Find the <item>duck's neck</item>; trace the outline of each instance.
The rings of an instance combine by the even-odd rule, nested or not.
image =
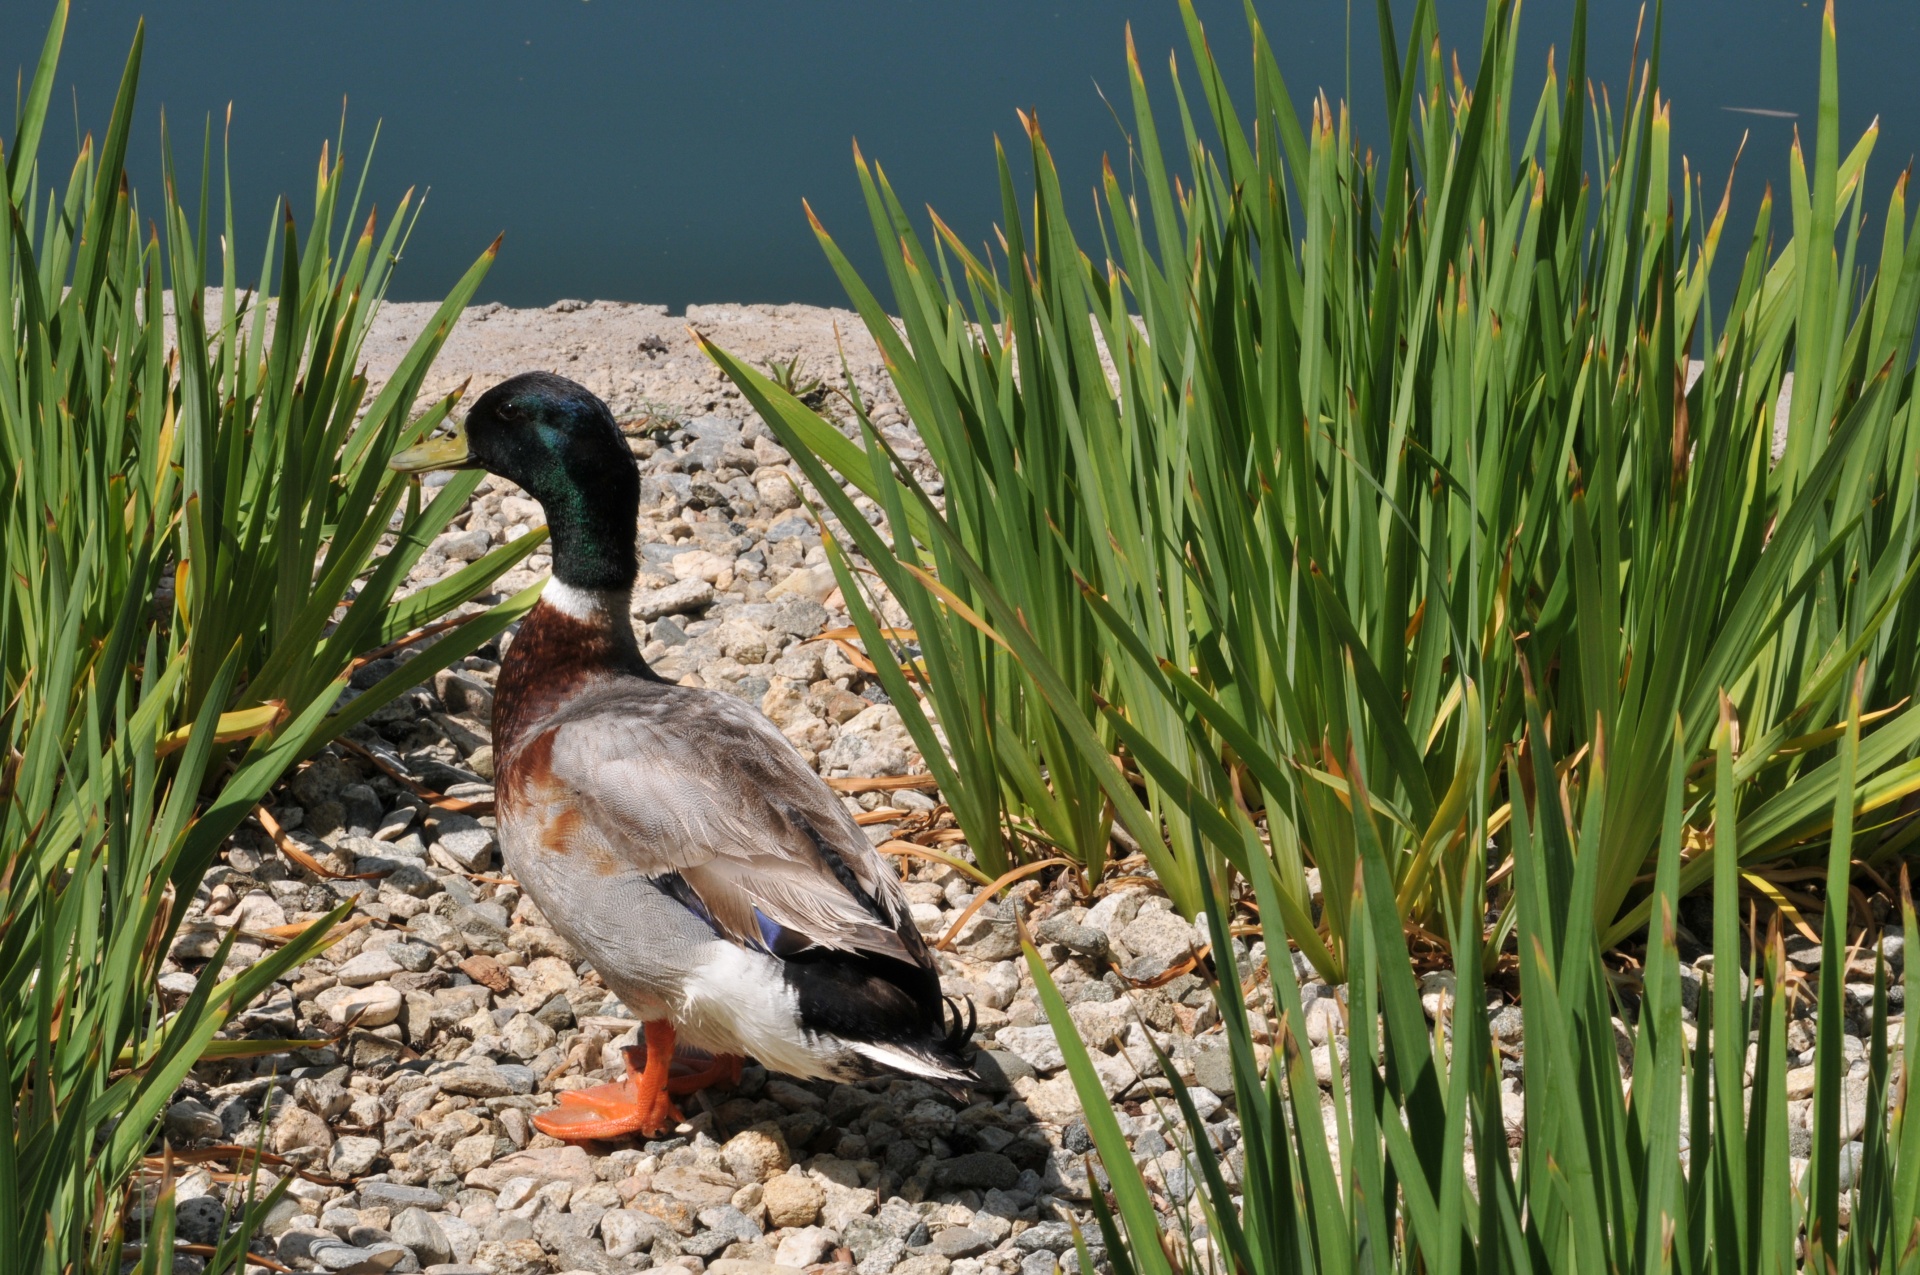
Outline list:
[[[636,509],[591,512],[570,501],[546,501],[554,549],[553,574],[535,607],[521,623],[503,661],[496,699],[493,729],[496,749],[511,753],[539,723],[585,685],[602,676],[625,674],[658,680],[641,655],[630,615],[632,587],[637,574]]]

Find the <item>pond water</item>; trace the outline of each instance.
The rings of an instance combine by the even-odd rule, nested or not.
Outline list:
[[[973,243],[986,240],[999,213],[992,138],[1005,138],[1021,173],[1016,107],[1037,110],[1069,191],[1091,192],[1102,153],[1122,153],[1125,139],[1101,93],[1125,107],[1123,27],[1130,20],[1149,75],[1169,104],[1162,129],[1176,130],[1165,86],[1169,50],[1191,69],[1174,0],[584,0],[342,0],[319,7],[282,0],[76,1],[44,159],[67,161],[79,128],[102,129],[135,23],[149,9],[134,179],[156,191],[159,109],[166,107],[185,170],[197,172],[202,124],[233,106],[232,149],[243,246],[254,260],[274,194],[290,191],[303,212],[320,143],[345,127],[354,156],[381,125],[371,190],[385,208],[410,184],[432,192],[394,287],[403,300],[436,297],[499,231],[507,241],[481,295],[519,306],[587,296],[683,304],[715,300],[845,303],[801,212],[806,198],[866,271],[878,264],[850,161],[850,141],[883,164],[910,209],[930,204]],[[1812,142],[1820,8],[1802,0],[1678,0],[1668,6],[1663,86],[1674,103],[1674,140],[1717,196],[1743,132],[1751,134],[1736,184],[1738,236],[1745,237],[1763,182],[1782,188],[1795,124]],[[1876,114],[1883,124],[1870,173],[1878,219],[1891,183],[1920,145],[1920,7],[1907,0],[1847,0],[1839,12],[1843,138],[1851,142]],[[1296,98],[1319,88],[1352,98],[1361,136],[1385,145],[1374,5],[1326,0],[1256,0]],[[1619,95],[1633,47],[1638,5],[1596,0],[1589,72]],[[1521,85],[1537,92],[1549,46],[1566,47],[1572,0],[1533,0],[1524,8]],[[1248,43],[1240,0],[1196,0],[1237,94],[1249,98]],[[31,62],[44,29],[35,4],[14,0],[1,27],[0,69]],[[1442,36],[1470,69],[1484,5],[1475,0],[1440,0]],[[1413,6],[1396,0],[1403,35]]]

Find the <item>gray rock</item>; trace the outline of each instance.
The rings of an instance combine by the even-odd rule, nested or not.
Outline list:
[[[809,598],[786,595],[774,606],[770,627],[777,631],[801,639],[811,638],[820,633],[829,619],[826,607]]]
[[[1492,1034],[1507,1043],[1520,1043],[1523,1039],[1524,1014],[1518,1005],[1507,1005],[1495,1012],[1490,1019],[1489,1026]]]
[[[1854,1189],[1864,1157],[1864,1144],[1857,1140],[1845,1143],[1840,1149],[1838,1167],[1838,1189],[1845,1193]]]
[[[650,506],[668,503],[685,503],[691,495],[692,480],[687,474],[674,472],[661,472],[646,475],[642,481],[642,501]],[[643,549],[654,549],[656,545],[648,544]]]
[[[672,1228],[658,1216],[639,1210],[615,1209],[601,1216],[599,1229],[608,1256],[616,1258],[651,1249],[655,1242],[663,1238],[670,1240],[677,1238]]]
[[[473,1062],[459,1065],[435,1077],[444,1092],[474,1098],[493,1098],[532,1093],[534,1088],[534,1078],[530,1069],[520,1066]]]
[[[893,1268],[894,1275],[947,1275],[953,1263],[945,1257],[935,1253],[929,1253],[916,1256],[901,1262]]]
[[[702,1210],[698,1216],[702,1225],[717,1233],[725,1234],[732,1240],[748,1240],[760,1238],[763,1233],[761,1227],[737,1207],[730,1204]]]
[[[1020,1275],[1053,1275],[1057,1262],[1056,1254],[1048,1250],[1040,1249],[1027,1254],[1020,1263]]]
[[[211,1196],[197,1196],[179,1202],[176,1208],[176,1232],[179,1238],[191,1243],[206,1244],[217,1244],[224,1234],[228,1219],[227,1210],[218,1198]]]
[[[425,1187],[379,1181],[367,1181],[358,1184],[356,1189],[362,1208],[385,1207],[397,1214],[403,1210],[414,1208],[437,1212],[445,1207],[445,1198],[438,1192]]]
[[[352,1245],[330,1236],[331,1243],[314,1245],[311,1257],[322,1269],[340,1275],[381,1275],[395,1270],[410,1252],[397,1244],[382,1250]]]
[[[176,1142],[185,1143],[203,1139],[218,1140],[227,1136],[223,1120],[197,1099],[189,1097],[169,1105],[165,1115],[165,1125],[168,1136]]]
[[[1127,966],[1127,975],[1135,980],[1154,977],[1186,959],[1192,951],[1195,936],[1192,926],[1170,911],[1155,909],[1141,912],[1119,935],[1120,942],[1135,958]]]
[[[1074,919],[1065,912],[1046,918],[1035,930],[1035,936],[1040,942],[1061,944],[1076,954],[1097,960],[1104,959],[1110,951],[1111,943],[1106,933]]]
[[[1064,1055],[1052,1028],[1045,1022],[1027,1027],[1009,1027],[1000,1029],[996,1037],[997,1043],[1027,1064],[1034,1073],[1049,1074],[1064,1067]]]
[[[344,823],[350,831],[368,836],[380,825],[385,812],[383,804],[371,787],[361,783],[353,783],[342,787],[338,798],[344,810]]]
[[[1042,1220],[1014,1237],[1012,1243],[1016,1249],[1027,1252],[1046,1250],[1064,1251],[1073,1248],[1072,1230],[1067,1223],[1055,1220]]]
[[[703,1231],[680,1241],[681,1252],[706,1260],[712,1258],[733,1243],[738,1242],[736,1237],[726,1233],[717,1231]]]
[[[497,919],[484,910],[487,905],[477,904],[470,906],[456,906],[447,916],[467,947],[476,952],[488,954],[497,954],[506,950],[508,934],[505,918]],[[463,880],[457,877],[447,877],[447,881]]]
[[[1037,1071],[1027,1060],[1016,1053],[1003,1050],[981,1049],[974,1055],[973,1068],[980,1079],[979,1090],[987,1095],[1003,1095],[1012,1092],[1017,1081],[1022,1078],[1037,1076]]]
[[[858,1275],[887,1275],[896,1270],[906,1251],[904,1240],[889,1236],[878,1242],[863,1259],[856,1253]]]
[[[1232,1065],[1230,1047],[1223,1037],[1201,1037],[1194,1041],[1192,1054],[1195,1084],[1219,1094],[1226,1095],[1234,1093]]]
[[[335,977],[342,986],[361,987],[388,980],[404,971],[404,967],[384,948],[361,952],[348,960],[337,969]]]
[[[767,529],[765,539],[770,544],[791,540],[803,540],[817,535],[813,525],[807,518],[797,516],[780,519]]]
[[[698,578],[678,582],[657,590],[642,591],[634,597],[631,609],[633,615],[641,620],[654,621],[669,614],[683,614],[705,610],[714,601],[715,593],[712,585]]]
[[[335,1141],[328,1158],[328,1171],[333,1176],[346,1179],[356,1178],[370,1171],[375,1161],[380,1157],[383,1148],[379,1138],[344,1136]]]
[[[978,927],[958,944],[970,962],[989,963],[1010,959],[1021,954],[1016,918],[1019,899],[1006,899],[994,908],[995,918],[990,924]]]
[[[993,1242],[989,1236],[968,1227],[953,1227],[940,1232],[933,1237],[932,1246],[935,1253],[949,1260],[975,1256],[993,1246]]]
[[[391,1230],[393,1240],[410,1248],[422,1266],[449,1262],[453,1255],[451,1242],[433,1215],[418,1207],[409,1207],[394,1215]]]
[[[460,814],[448,814],[439,817],[435,846],[450,856],[467,872],[483,872],[492,863],[496,842],[495,833],[481,825],[471,816]]]

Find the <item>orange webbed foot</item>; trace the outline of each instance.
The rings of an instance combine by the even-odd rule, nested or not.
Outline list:
[[[536,1129],[556,1138],[571,1142],[609,1140],[639,1134],[653,1138],[677,1125],[684,1118],[670,1099],[668,1074],[674,1051],[674,1029],[670,1023],[659,1021],[645,1024],[646,1048],[629,1047],[623,1052],[628,1075],[623,1081],[557,1094],[559,1106],[532,1117]]]
[[[740,1055],[720,1054],[714,1056],[708,1066],[698,1071],[683,1075],[670,1077],[667,1088],[669,1093],[676,1095],[692,1093],[717,1084],[736,1085],[741,1081],[744,1060]]]

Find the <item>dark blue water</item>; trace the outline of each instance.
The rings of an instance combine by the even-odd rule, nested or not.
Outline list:
[[[136,20],[149,17],[133,178],[156,192],[159,109],[167,108],[184,169],[197,173],[202,125],[232,104],[235,188],[247,261],[255,261],[273,196],[286,191],[304,212],[320,142],[338,134],[343,100],[351,155],[381,126],[371,189],[385,208],[410,184],[432,192],[393,289],[404,300],[436,297],[499,231],[507,240],[481,296],[523,306],[571,296],[654,301],[843,301],[800,209],[804,197],[869,272],[878,264],[849,158],[852,139],[883,164],[910,208],[931,204],[974,243],[986,239],[1000,211],[991,141],[1000,134],[1019,163],[1017,107],[1037,111],[1070,192],[1091,192],[1102,153],[1122,154],[1126,142],[1102,92],[1126,112],[1122,29],[1131,20],[1147,71],[1169,105],[1162,134],[1178,134],[1164,86],[1170,50],[1191,68],[1174,0],[703,0],[694,4],[643,0],[345,0],[339,3],[76,0],[44,159],[65,166],[79,129],[102,130]],[[1763,182],[1782,188],[1794,124],[1812,145],[1820,9],[1801,0],[1679,0],[1668,11],[1663,86],[1673,103],[1675,139],[1716,198],[1743,132],[1750,132],[1729,239],[1743,245]],[[1920,146],[1920,7],[1907,0],[1848,0],[1839,11],[1843,136],[1850,142],[1876,114],[1884,125],[1870,172],[1876,221],[1894,178]],[[1361,136],[1385,147],[1373,4],[1259,0],[1258,7],[1296,97],[1351,95]],[[1621,0],[1598,0],[1592,13],[1590,74],[1621,95],[1639,10]],[[1566,50],[1571,0],[1533,0],[1524,8],[1521,85],[1537,92],[1550,44]],[[1241,100],[1249,97],[1248,45],[1240,0],[1197,2]],[[45,27],[33,0],[10,0],[0,21],[0,69],[32,62]],[[1471,71],[1484,6],[1477,0],[1441,0],[1442,37]],[[1403,33],[1413,6],[1397,0]]]

